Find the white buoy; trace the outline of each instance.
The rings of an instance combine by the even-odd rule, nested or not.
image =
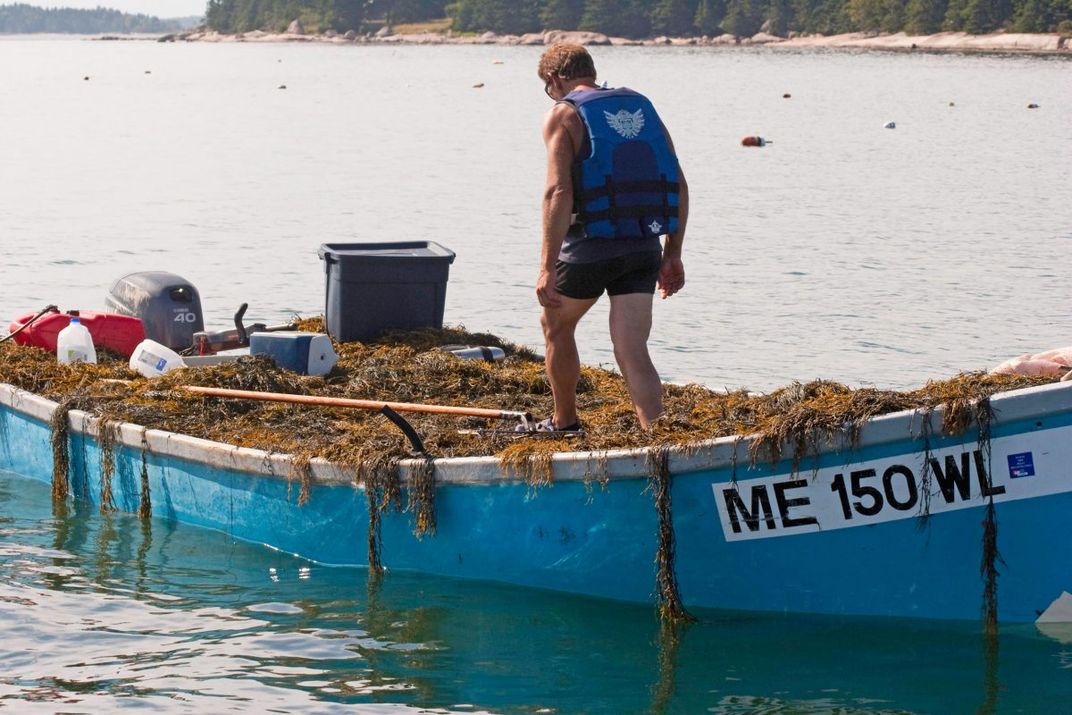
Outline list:
[[[887,121],[883,126],[883,128],[890,129],[895,129],[897,124],[893,121]]]

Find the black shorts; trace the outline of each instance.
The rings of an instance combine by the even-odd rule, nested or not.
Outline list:
[[[573,299],[597,299],[605,291],[611,296],[633,293],[654,294],[661,263],[661,252],[642,252],[594,262],[577,264],[558,261],[556,265],[557,271],[556,288],[560,294]]]

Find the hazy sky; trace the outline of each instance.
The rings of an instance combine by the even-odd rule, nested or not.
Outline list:
[[[114,9],[129,13],[140,13],[164,18],[203,15],[207,4],[207,0],[59,0],[54,2],[50,0],[22,0],[28,4],[43,7],[64,7],[88,9],[99,7]],[[6,4],[11,0],[0,0],[0,4]]]

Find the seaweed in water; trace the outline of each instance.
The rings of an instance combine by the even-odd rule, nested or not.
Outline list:
[[[658,715],[667,712],[669,704],[676,690],[676,673],[678,665],[678,656],[686,625],[680,622],[660,618],[658,638],[658,680],[652,687],[652,701],[650,712]]]

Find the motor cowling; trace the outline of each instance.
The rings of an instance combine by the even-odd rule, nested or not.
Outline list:
[[[175,351],[184,350],[193,346],[193,333],[205,330],[200,298],[196,288],[182,277],[169,272],[159,271],[149,271],[129,274],[119,279],[114,283],[106,297],[106,305],[113,312],[138,318],[144,325],[145,337],[162,344]]]

